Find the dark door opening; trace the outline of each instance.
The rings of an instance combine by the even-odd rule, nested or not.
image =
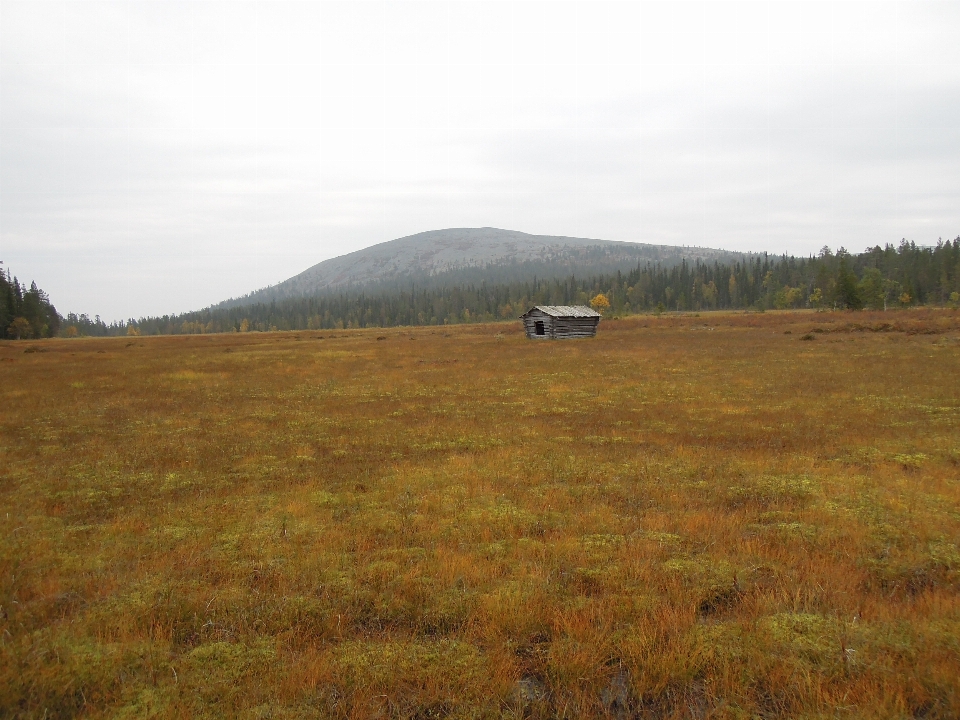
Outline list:
[[[545,336],[545,326],[543,321],[535,321],[535,334],[538,336]]]

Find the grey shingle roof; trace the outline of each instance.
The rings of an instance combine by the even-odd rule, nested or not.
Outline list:
[[[602,317],[599,313],[586,306],[534,306],[520,317],[524,317],[534,310],[539,310],[552,317],[559,318],[566,318],[570,317],[587,318]]]

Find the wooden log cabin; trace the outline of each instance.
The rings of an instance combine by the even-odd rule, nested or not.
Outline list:
[[[521,316],[528,339],[565,339],[594,337],[601,317],[599,313],[586,306],[535,306]]]

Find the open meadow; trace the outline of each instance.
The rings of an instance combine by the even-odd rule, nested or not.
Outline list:
[[[524,339],[519,323],[385,329],[4,342],[0,356],[0,717],[345,717],[960,718],[960,313],[951,309],[888,312],[665,315],[603,321],[595,340],[535,342]]]

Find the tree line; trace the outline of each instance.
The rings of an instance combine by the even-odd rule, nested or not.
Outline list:
[[[960,304],[960,237],[926,248],[904,240],[899,246],[876,247],[858,255],[823,248],[817,256],[806,258],[762,255],[731,263],[694,261],[668,267],[648,262],[627,272],[619,271],[582,278],[577,277],[498,281],[494,271],[488,281],[449,287],[395,288],[378,292],[352,291],[205,310],[96,327],[101,334],[176,334],[289,330],[326,330],[350,328],[454,324],[513,319],[533,305],[587,305],[598,293],[610,300],[609,314],[726,309],[846,308],[851,309]]]
[[[51,337],[58,335],[61,328],[61,318],[56,309],[51,303],[47,294],[38,288],[34,281],[27,287],[20,283],[18,279],[10,274],[9,268],[6,272],[0,271],[0,336],[11,339],[21,339]]]
[[[759,255],[731,263],[694,261],[667,266],[657,263],[643,263],[630,270],[598,274],[590,277],[540,278],[499,280],[493,267],[487,280],[455,286],[399,287],[351,291],[226,307],[218,306],[194,312],[110,323],[71,313],[61,319],[47,297],[34,283],[27,289],[8,274],[0,274],[0,325],[7,337],[92,336],[334,329],[472,323],[515,318],[533,305],[586,305],[600,293],[611,303],[606,314],[621,315],[646,312],[808,308],[879,309],[917,305],[960,306],[960,237],[927,248],[903,240],[898,246],[875,247],[859,255],[824,247],[817,256],[805,258]]]

